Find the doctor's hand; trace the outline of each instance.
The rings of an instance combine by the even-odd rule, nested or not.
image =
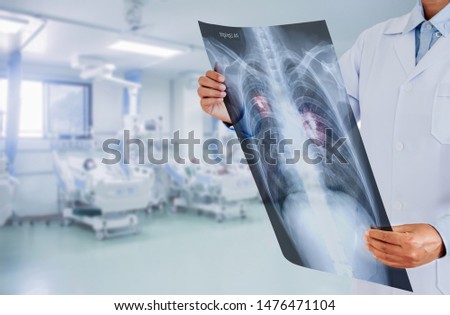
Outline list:
[[[200,102],[202,109],[208,114],[220,120],[232,124],[231,120],[223,101],[226,94],[226,87],[224,83],[225,81],[225,77],[217,72],[211,70],[206,72],[205,76],[201,76],[198,81],[199,84],[198,93],[201,99]]]
[[[414,268],[431,262],[445,255],[445,247],[441,237],[435,228],[428,224],[407,224],[393,227],[393,231],[384,231],[376,229],[371,229],[367,231],[364,238],[366,242],[366,247],[373,255],[377,259],[386,265],[397,268]]]

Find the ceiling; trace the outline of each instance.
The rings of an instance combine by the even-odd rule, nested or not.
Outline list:
[[[0,0],[0,9],[44,18],[48,21],[46,27],[25,50],[23,55],[24,63],[63,67],[69,67],[70,58],[76,54],[94,56],[117,64],[121,70],[146,68],[156,72],[174,75],[185,72],[202,71],[209,67],[206,55],[203,50],[197,20],[225,25],[246,26],[281,24],[323,19],[327,20],[338,54],[348,49],[360,32],[364,29],[388,18],[407,13],[417,0],[396,1],[388,0],[367,1],[355,0],[271,0],[229,0],[225,1],[211,0],[149,0],[143,12],[142,24],[149,25],[138,33],[150,39],[158,39],[171,44],[180,44],[190,48],[190,53],[157,63],[158,60],[134,54],[114,53],[108,50],[107,46],[119,39],[129,36],[125,31],[128,27],[124,15],[124,4],[122,0]]]

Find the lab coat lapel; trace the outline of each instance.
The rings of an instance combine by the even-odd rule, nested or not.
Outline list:
[[[420,61],[412,73],[410,74],[408,79],[411,80],[436,63],[445,61],[448,58],[450,58],[450,37],[443,37],[439,39]]]
[[[399,36],[399,39],[395,43],[395,48],[396,54],[404,69],[406,74],[408,76],[414,71],[415,65],[415,36],[414,32],[410,32],[400,35],[393,35],[395,36]]]

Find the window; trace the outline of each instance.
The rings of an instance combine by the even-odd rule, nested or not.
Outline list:
[[[72,83],[31,81],[23,80],[21,87],[21,102],[19,124],[19,137],[31,137],[35,138],[50,137],[86,137],[90,135],[91,120],[90,103],[90,85]],[[0,78],[0,137],[5,136],[7,104],[7,80]]]
[[[20,120],[19,123],[19,136],[22,137],[34,137],[32,138],[42,137],[44,133],[44,113],[43,90],[43,83],[38,81],[22,81],[21,92]]]
[[[89,117],[90,119],[89,108],[89,88],[85,85],[80,85],[57,83],[50,83],[46,85],[46,94],[48,117],[47,131],[49,135],[64,137],[70,136],[81,137],[89,135],[90,124]]]

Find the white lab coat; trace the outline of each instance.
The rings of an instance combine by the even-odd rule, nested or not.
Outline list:
[[[418,268],[408,269],[410,280],[415,293],[424,294],[450,294],[450,37],[441,37],[416,67],[415,62],[415,32],[402,33],[409,18],[409,14],[402,17],[393,19],[375,26],[362,33],[354,46],[341,59],[341,68],[352,106],[357,117],[361,119],[361,132],[371,165],[388,215],[392,225],[398,225],[412,223],[428,223],[433,225],[441,234],[447,249],[447,255],[439,260]],[[400,293],[399,291],[364,282],[357,282],[355,293]]]

